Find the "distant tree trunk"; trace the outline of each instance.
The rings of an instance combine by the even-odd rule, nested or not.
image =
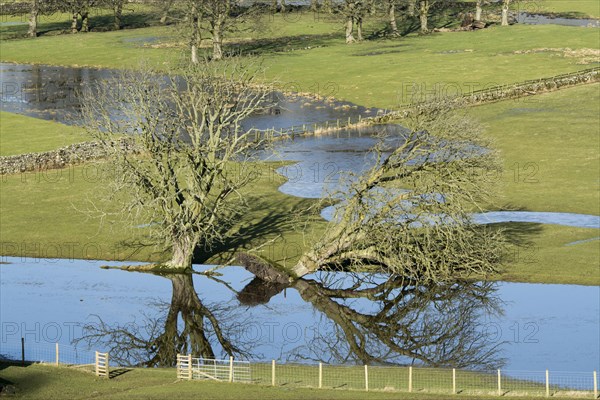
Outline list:
[[[408,5],[407,12],[410,17],[414,17],[415,15],[415,1],[417,0],[408,0]]]
[[[419,14],[420,20],[421,29],[421,33],[427,33],[429,32],[428,25],[428,13],[430,5],[428,0],[420,0]]]
[[[508,20],[508,15],[510,0],[503,0],[502,7],[502,14],[501,25],[503,26],[507,26],[509,25]]]
[[[75,34],[76,33],[78,32],[78,15],[79,15],[77,11],[73,11],[72,13],[71,24],[71,33]]]
[[[310,0],[310,10],[314,12],[316,12],[318,9],[318,0]]]
[[[331,0],[323,0],[322,9],[325,13],[332,13],[332,5]]]
[[[201,42],[200,19],[198,11],[194,3],[192,10],[192,31],[190,47],[191,47],[191,61],[194,65],[199,63],[198,48]]]
[[[123,4],[123,0],[118,0],[114,6],[114,29],[116,30],[120,30],[121,28],[122,20]]]
[[[346,19],[346,43],[348,44],[353,43],[356,41],[353,35],[353,26],[354,20],[352,16],[347,16]]]
[[[29,20],[28,36],[33,37],[37,37],[37,24],[39,12],[39,0],[32,0],[31,6],[31,10]]]
[[[174,1],[175,0],[167,0],[166,2],[165,0],[164,7],[162,13],[162,15],[160,21],[161,24],[165,24],[167,20],[169,11]]]
[[[220,60],[223,58],[222,43],[221,27],[218,25],[216,25],[212,33],[213,39],[212,37],[213,45],[213,52],[212,56],[213,60]]]
[[[357,41],[363,41],[363,21],[362,17],[358,17],[356,18],[357,32]]]
[[[391,31],[393,36],[399,36],[399,33],[397,25],[396,16],[395,0],[389,0],[388,7],[388,12],[390,24]]]
[[[87,10],[80,12],[82,20],[81,31],[84,32],[89,32],[89,11]]]
[[[476,3],[476,8],[475,21],[481,21],[482,11],[482,0],[477,0]]]

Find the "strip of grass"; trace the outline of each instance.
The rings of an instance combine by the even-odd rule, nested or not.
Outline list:
[[[545,0],[533,2],[535,5],[531,11],[537,11],[554,13],[570,17],[574,17],[578,18],[587,17],[600,18],[600,3],[596,0]]]
[[[6,112],[0,112],[0,156],[14,155],[32,152],[40,152],[52,150],[63,146],[88,140],[88,138],[81,128],[65,125],[58,123]]]
[[[247,399],[393,399],[401,398],[420,400],[447,398],[448,394],[410,393],[389,393],[378,391],[317,389],[291,388],[287,386],[270,387],[261,385],[226,383],[207,381],[175,381],[175,369],[132,369],[110,380],[96,377],[90,373],[71,368],[34,364],[23,367],[0,364],[1,383],[14,385],[17,389],[16,399],[84,399],[99,397],[106,399],[154,399],[175,398]],[[478,395],[477,398],[493,398],[495,397]],[[460,398],[468,399],[473,397],[459,395]],[[510,396],[516,400],[528,398]]]

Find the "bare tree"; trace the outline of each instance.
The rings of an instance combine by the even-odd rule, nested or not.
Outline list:
[[[482,15],[482,1],[484,0],[476,0],[476,8],[475,21],[481,21]]]
[[[510,4],[510,0],[502,0],[502,5],[501,24],[503,26],[507,26],[509,25],[508,18]]]
[[[450,103],[442,101],[428,106],[420,106],[405,122],[407,129],[404,134],[383,137],[373,152],[373,167],[361,175],[351,176],[325,202],[338,202],[335,214],[322,237],[316,241],[291,269],[289,276],[270,275],[269,262],[258,273],[254,267],[250,271],[265,280],[286,281],[323,269],[362,271],[379,271],[399,275],[411,280],[423,282],[434,282],[474,277],[481,278],[498,271],[501,264],[504,245],[502,233],[492,228],[475,224],[472,220],[472,213],[483,208],[489,204],[493,187],[491,176],[496,176],[500,165],[488,142],[480,138],[478,125],[465,115],[453,111]]]
[[[421,33],[425,34],[429,32],[428,23],[428,16],[430,8],[432,4],[430,0],[419,0],[419,9],[420,29]]]
[[[250,168],[244,168],[244,163],[252,158],[254,151],[265,146],[269,140],[267,136],[242,127],[242,120],[266,105],[267,92],[255,85],[255,74],[250,71],[254,68],[234,59],[221,63],[207,61],[198,65],[191,65],[178,76],[170,76],[164,79],[148,71],[128,73],[113,81],[104,82],[96,89],[87,91],[84,96],[83,112],[88,131],[96,138],[111,156],[121,172],[114,182],[113,193],[128,193],[122,211],[124,216],[145,219],[152,239],[170,249],[173,257],[161,267],[171,270],[191,268],[194,251],[209,251],[213,245],[223,242],[232,235],[230,228],[233,222],[247,207],[244,197],[240,191],[255,177]],[[127,136],[129,141],[138,154],[133,154],[121,144],[123,136]],[[121,114],[115,115],[115,110],[122,110]]]
[[[30,0],[30,14],[28,22],[29,27],[28,28],[28,36],[33,37],[37,37],[37,32],[38,16],[40,12],[40,7],[39,0]]]
[[[345,19],[345,29],[346,43],[348,44],[363,40],[363,21],[370,8],[370,3],[359,0],[345,0],[344,4],[342,5],[341,10]],[[355,24],[357,33],[355,39],[354,34],[354,28]]]

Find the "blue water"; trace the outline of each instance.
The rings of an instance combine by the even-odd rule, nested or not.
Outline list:
[[[124,324],[143,321],[142,313],[155,313],[152,303],[170,301],[171,285],[169,280],[155,275],[98,268],[108,262],[76,260],[31,259],[4,257],[0,260],[10,264],[0,264],[0,315],[1,327],[0,354],[19,352],[20,336],[25,337],[28,346],[53,347],[55,342],[66,343],[81,335],[81,325],[93,320],[92,313],[101,316],[106,322]],[[492,335],[489,339],[501,344],[501,354],[508,359],[506,370],[530,370],[591,371],[600,369],[600,287],[511,283],[497,283],[498,297],[503,300],[504,316],[485,318],[483,327]],[[295,289],[289,288],[273,297],[268,304],[252,307],[240,306],[235,293],[222,284],[197,274],[193,279],[195,287],[202,301],[211,310],[230,304],[236,311],[230,313],[225,323],[239,340],[251,343],[255,361],[274,359],[285,361],[295,348],[329,332],[321,313],[303,300]],[[219,278],[229,283],[231,289],[239,291],[252,279],[252,275],[240,267],[227,267],[218,271],[224,275]],[[207,267],[195,266],[200,270]]]

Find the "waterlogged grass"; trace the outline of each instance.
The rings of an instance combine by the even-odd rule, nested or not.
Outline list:
[[[47,151],[71,144],[85,141],[90,139],[84,133],[82,128],[75,127],[53,122],[6,112],[0,112],[0,156],[14,155],[30,152],[40,152]]]
[[[17,393],[13,398],[24,399],[86,399],[90,398],[119,399],[207,398],[214,399],[343,399],[393,399],[402,398],[420,400],[434,400],[448,398],[449,392],[438,394],[420,391],[419,377],[415,375],[414,390],[418,393],[390,393],[383,391],[374,391],[375,386],[367,393],[362,386],[359,390],[349,390],[325,388],[321,389],[293,387],[279,383],[276,387],[265,386],[271,381],[260,384],[250,384],[224,383],[209,381],[176,381],[176,371],[170,368],[160,369],[130,369],[110,380],[96,377],[90,373],[72,368],[34,364],[23,367],[0,364],[0,382],[16,386]],[[483,380],[470,372],[470,379],[478,379],[479,385],[486,384],[484,393],[479,392],[476,398],[498,398],[485,395],[493,392],[493,379]],[[381,379],[373,374],[373,384],[388,383],[388,379]],[[361,367],[356,367],[357,373],[356,377],[364,382],[364,373]],[[400,377],[391,372],[387,376],[391,382],[407,376]],[[443,380],[438,383],[446,385],[451,382],[451,378],[444,376]],[[461,384],[462,376],[457,374],[458,389],[466,387]],[[458,398],[470,399],[475,398],[461,393]],[[519,400],[529,397],[511,396],[511,399]],[[308,367],[313,375],[316,371],[317,367]],[[433,378],[436,372],[425,374]],[[491,388],[487,390],[487,381],[492,384]],[[531,385],[538,389],[542,385]],[[446,376],[451,371],[444,371]],[[405,374],[406,368],[401,369]]]

